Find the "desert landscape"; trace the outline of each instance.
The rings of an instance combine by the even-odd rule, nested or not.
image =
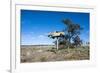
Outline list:
[[[39,62],[46,62],[61,61],[66,61],[81,60],[89,60],[90,57],[88,56],[90,56],[89,51],[89,47],[87,46],[78,48],[74,48],[64,49],[57,50],[53,47],[56,47],[54,45],[50,45],[49,47],[49,45],[45,45],[44,47],[44,45],[40,46],[41,45],[34,45],[36,46],[32,45],[22,45],[21,48],[21,62],[24,63]]]
[[[21,33],[20,39],[21,37],[20,44],[20,62],[23,63],[43,62],[47,62],[64,61],[73,61],[86,60],[90,60],[90,21],[90,15],[89,13],[73,12],[66,12],[60,11],[62,12],[56,11],[51,11],[33,10],[29,10],[25,9],[27,10],[21,10]]]

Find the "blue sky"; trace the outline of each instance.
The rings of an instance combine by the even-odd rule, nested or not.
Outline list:
[[[89,29],[90,31],[89,26],[89,13],[85,13],[71,12],[58,12],[48,11],[44,11],[28,10],[21,10],[21,45],[32,45],[47,44],[53,44],[53,42],[54,40],[49,38],[47,35],[48,35],[48,33],[56,31],[62,31],[65,27],[65,26],[62,22],[63,19],[70,19],[74,22],[73,23],[81,24],[79,25],[84,28],[84,31],[83,29],[80,36],[82,40],[86,42],[87,41],[88,43],[89,39]]]

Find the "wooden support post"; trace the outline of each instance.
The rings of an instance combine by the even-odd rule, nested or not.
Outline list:
[[[58,41],[58,36],[57,39],[57,51],[59,49],[58,44],[59,44]]]

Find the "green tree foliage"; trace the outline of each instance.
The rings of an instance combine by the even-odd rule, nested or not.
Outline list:
[[[81,46],[82,42],[82,41],[78,35],[73,38],[73,43],[76,47]]]
[[[65,32],[65,38],[66,38],[66,40],[68,41],[68,49],[72,43],[71,41],[73,41],[73,39],[72,38],[74,38],[74,40],[77,39],[75,36],[80,35],[80,33],[82,29],[80,25],[72,22],[70,19],[65,19],[61,21],[65,24],[66,27],[65,27],[64,33]],[[76,41],[74,41],[76,43]],[[79,36],[78,37],[79,37]],[[75,38],[74,37],[75,37]]]

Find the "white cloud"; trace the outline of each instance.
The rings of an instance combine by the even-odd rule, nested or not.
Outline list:
[[[39,35],[38,38],[45,38],[45,36],[43,35]]]
[[[47,33],[42,34],[38,35],[32,34],[35,32],[31,32],[28,34],[22,35],[21,43],[24,44],[28,45],[33,44],[54,44],[52,43],[54,40],[49,38],[47,35]]]

